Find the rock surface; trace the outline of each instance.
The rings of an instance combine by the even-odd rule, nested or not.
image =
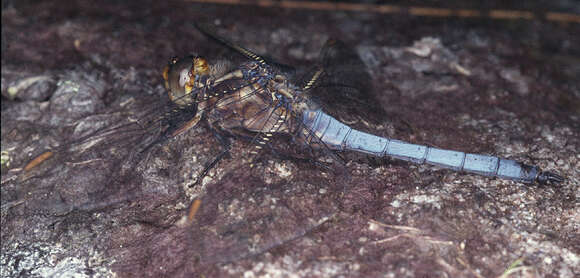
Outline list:
[[[578,206],[580,175],[580,40],[572,35],[580,33],[580,25],[547,22],[435,19],[362,13],[328,12],[183,3],[162,4],[158,1],[117,4],[88,1],[60,1],[53,3],[6,4],[2,11],[2,186],[0,276],[153,277],[189,277],[193,275],[247,277],[292,276],[495,277],[511,269],[531,277],[572,277],[580,274],[580,210]],[[347,173],[338,173],[307,163],[265,154],[254,167],[249,167],[251,144],[235,140],[230,156],[218,164],[200,184],[191,188],[192,180],[220,150],[220,144],[204,126],[172,139],[132,165],[124,162],[141,134],[128,133],[72,145],[92,132],[157,112],[165,96],[160,71],[171,56],[198,53],[213,61],[231,54],[203,36],[190,25],[193,19],[217,24],[218,33],[258,52],[301,68],[316,64],[319,50],[328,38],[339,38],[355,48],[373,79],[371,96],[382,109],[384,118],[377,119],[358,104],[336,116],[348,117],[355,110],[362,116],[354,125],[366,131],[411,142],[476,153],[488,153],[521,161],[563,174],[567,180],[559,186],[533,186],[394,161],[347,155]],[[22,167],[48,149],[54,155],[27,173]],[[107,153],[83,152],[93,143],[106,146]],[[202,201],[198,211],[190,211],[195,199]]]

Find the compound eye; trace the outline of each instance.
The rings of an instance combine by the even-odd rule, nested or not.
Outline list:
[[[180,71],[179,76],[178,83],[179,81],[179,87],[184,87],[187,85],[189,85],[191,77],[190,78],[190,73],[191,73],[190,69],[185,68]]]
[[[193,96],[188,96],[193,89],[194,77],[192,74],[193,66],[191,56],[183,59],[172,60],[164,72],[164,78],[166,81],[166,86],[168,90],[168,97],[174,102],[179,105],[184,105],[190,102]]]

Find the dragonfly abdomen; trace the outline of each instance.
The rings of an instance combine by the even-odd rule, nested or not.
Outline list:
[[[485,155],[467,153],[414,144],[398,140],[380,137],[353,129],[320,110],[308,110],[303,113],[303,121],[305,125],[311,132],[310,136],[316,136],[325,144],[332,149],[342,151],[356,151],[380,157],[389,156],[394,158],[421,164],[425,163],[451,169],[457,171],[463,171],[488,176],[496,176],[500,178],[513,180],[526,183],[533,183],[541,172],[537,166],[530,166],[511,160]]]

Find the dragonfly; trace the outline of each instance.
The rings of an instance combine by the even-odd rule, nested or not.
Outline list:
[[[369,108],[368,115],[380,117],[382,109],[369,99],[367,86],[370,81],[356,52],[337,40],[330,40],[322,47],[320,64],[300,75],[291,67],[238,45],[218,35],[207,26],[197,24],[193,26],[218,43],[241,55],[244,61],[238,64],[223,59],[212,63],[200,56],[189,56],[171,59],[162,73],[168,97],[166,102],[131,116],[130,122],[105,127],[85,133],[73,144],[66,144],[63,157],[70,161],[75,156],[74,167],[58,167],[55,175],[65,175],[67,170],[74,179],[72,183],[80,185],[88,181],[83,174],[95,179],[103,179],[108,185],[88,193],[85,199],[78,201],[65,199],[61,202],[26,204],[34,209],[52,207],[52,214],[64,215],[75,210],[86,211],[101,210],[127,200],[136,200],[146,208],[136,208],[141,223],[154,223],[154,227],[166,225],[164,221],[152,220],[150,215],[165,203],[147,195],[158,194],[155,187],[141,182],[136,165],[144,161],[155,160],[152,150],[189,131],[205,125],[222,145],[222,150],[204,165],[191,185],[195,188],[204,187],[204,177],[228,156],[232,148],[231,138],[250,142],[250,164],[258,164],[260,156],[271,153],[278,157],[313,164],[322,171],[332,170],[346,172],[344,154],[350,152],[379,157],[391,157],[418,164],[425,163],[451,169],[526,183],[555,184],[565,180],[560,175],[512,160],[488,155],[472,154],[419,145],[360,131],[344,122],[352,122],[357,116],[349,103],[358,102]],[[320,226],[338,211],[335,197],[296,198],[284,201],[288,189],[270,189],[265,193],[246,185],[248,179],[230,175],[206,187],[207,194],[201,197],[202,203],[194,202],[197,211],[190,212],[189,220],[197,219],[185,227],[158,229],[160,233],[180,243],[178,247],[167,247],[173,253],[199,258],[200,265],[229,262],[260,254],[298,238]],[[109,177],[93,174],[95,161],[102,160],[101,156],[114,156],[112,185]],[[119,245],[134,246],[136,254],[141,254],[148,250],[138,248],[151,245],[149,236],[122,244],[111,244],[113,254]],[[259,203],[268,208],[249,211],[241,210],[234,200]],[[334,108],[324,105],[324,92],[330,94],[341,92]],[[25,168],[43,167],[36,165],[51,156],[59,156],[59,151],[42,154]],[[127,250],[121,249],[117,256],[123,258]],[[333,109],[342,109],[342,113],[332,113]],[[127,268],[138,267],[128,262]],[[82,172],[72,172],[76,166]],[[53,178],[47,174],[41,174],[46,178]],[[171,223],[178,223],[173,216]],[[122,230],[121,237],[127,238]],[[249,193],[242,190],[255,190]],[[250,168],[259,166],[245,165]]]
[[[206,118],[212,127],[221,130],[233,131],[238,135],[250,138],[257,150],[261,150],[277,135],[290,135],[296,143],[306,145],[311,149],[327,149],[328,153],[357,152],[377,157],[389,157],[418,164],[429,164],[453,170],[527,183],[548,184],[560,183],[565,179],[554,172],[543,171],[537,166],[525,164],[514,160],[488,155],[468,153],[415,144],[395,139],[378,136],[355,129],[331,116],[315,101],[313,92],[325,73],[325,68],[321,67],[314,71],[303,85],[293,83],[276,62],[271,61],[245,48],[218,36],[205,26],[195,25],[198,29],[211,38],[245,56],[249,61],[233,68],[219,64],[211,65],[202,57],[173,58],[164,71],[164,77],[170,98],[183,109],[196,109],[195,116],[180,128],[172,127],[170,133],[173,136],[188,128],[196,126],[202,118]],[[323,49],[330,49],[341,42],[330,41]],[[332,53],[332,49],[322,53]],[[217,160],[209,164],[215,165]]]

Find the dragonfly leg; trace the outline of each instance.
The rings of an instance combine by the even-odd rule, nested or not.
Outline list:
[[[199,115],[197,115],[190,120],[184,124],[179,128],[176,130],[172,132],[171,136],[174,137],[181,134],[190,129],[198,124],[201,118],[201,116]]]
[[[194,183],[189,186],[192,187],[200,183],[210,170],[226,156],[228,155],[231,147],[231,144],[229,139],[218,131],[213,128],[210,128],[210,129],[214,135],[218,140],[224,149],[214,158],[212,162],[208,163],[204,168],[204,169],[196,178]]]
[[[278,159],[302,163],[312,164],[327,171],[333,170],[331,166],[334,163],[320,161],[315,158],[314,150],[311,148],[305,147],[297,142],[293,137],[290,143],[298,148],[302,147],[300,151],[307,152],[305,155],[295,154],[289,154],[274,147],[270,144],[265,145],[269,148],[271,154]]]

